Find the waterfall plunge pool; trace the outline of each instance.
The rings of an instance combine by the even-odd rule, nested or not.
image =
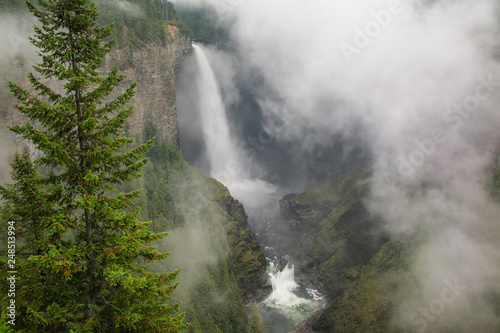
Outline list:
[[[325,306],[326,302],[317,290],[306,288],[295,282],[294,275],[294,266],[289,263],[280,271],[271,261],[268,272],[272,286],[272,293],[264,300],[257,304],[261,313],[268,333],[287,333],[292,332],[296,325],[309,317],[317,311]]]

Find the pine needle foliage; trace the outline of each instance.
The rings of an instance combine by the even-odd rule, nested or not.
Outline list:
[[[142,167],[149,161],[142,157],[152,145],[151,141],[131,149],[127,148],[134,139],[121,136],[126,120],[134,112],[130,102],[135,92],[136,82],[117,95],[112,93],[124,78],[116,68],[103,75],[98,71],[115,41],[103,42],[114,27],[96,25],[98,14],[94,3],[88,0],[38,0],[34,2],[26,1],[28,9],[40,20],[30,41],[38,48],[41,61],[28,76],[32,88],[25,89],[9,81],[8,86],[19,102],[16,106],[21,114],[28,118],[24,124],[11,127],[13,131],[34,145],[40,157],[32,161],[27,153],[18,154],[12,164],[13,184],[1,186],[0,191],[3,201],[2,218],[15,221],[18,232],[17,330],[28,332],[183,332],[187,326],[183,321],[184,314],[178,314],[179,304],[169,305],[170,295],[177,285],[174,281],[178,273],[152,274],[147,264],[167,258],[168,253],[159,253],[150,243],[166,237],[166,233],[156,234],[149,229],[150,222],[138,222],[139,211],[130,210],[129,205],[139,195],[139,191],[114,194],[114,187],[139,177]]]

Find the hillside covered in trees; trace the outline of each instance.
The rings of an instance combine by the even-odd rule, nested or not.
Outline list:
[[[153,138],[158,134],[155,126],[150,122],[134,142],[117,138],[132,151],[145,153],[149,138],[154,143],[147,155],[149,162],[135,165],[135,170],[141,165],[145,168],[138,179],[118,186],[119,191],[133,194],[124,197],[125,219],[137,217],[140,221],[151,221],[147,232],[159,235],[169,232],[168,240],[160,241],[163,236],[148,237],[148,242],[159,250],[173,254],[167,259],[163,256],[158,264],[143,266],[153,270],[152,276],[164,277],[161,283],[172,282],[180,268],[177,289],[173,285],[163,290],[165,299],[157,304],[164,307],[164,314],[177,318],[173,325],[163,321],[163,329],[184,331],[189,325],[188,331],[197,332],[254,332],[250,328],[257,319],[251,317],[242,300],[262,287],[265,262],[262,252],[251,231],[242,205],[233,199],[223,185],[204,176],[184,162],[177,148]],[[119,2],[97,1],[98,23],[104,25],[114,22],[114,29],[101,34],[106,41],[116,38],[115,48],[139,50],[152,42],[164,46],[169,45],[168,25],[178,26],[182,33],[188,30],[177,17],[172,3],[160,1],[131,1],[126,3],[132,7],[121,7]],[[12,198],[12,204],[3,208],[3,217],[7,220],[16,220],[19,227],[19,242],[25,246],[48,238],[57,247],[78,246],[80,237],[68,225],[55,236],[51,236],[50,222],[37,212],[39,222],[28,222],[32,217],[14,216],[16,197],[14,190],[26,179],[13,172],[11,180],[19,182],[10,190],[8,184],[3,193],[4,198]],[[116,326],[114,317],[93,317],[92,325],[85,324],[85,312],[72,318],[60,301],[53,299],[53,304],[59,306],[39,313],[35,320],[22,312],[18,313],[19,326],[31,332],[36,325],[45,332],[57,331],[69,325],[81,332],[79,321],[87,331],[128,331],[124,326]],[[19,245],[18,262],[24,269],[23,278],[18,280],[18,295],[26,295],[26,284],[21,284],[34,272],[26,262],[32,256]],[[50,166],[38,170],[36,165],[26,165],[34,173],[32,186],[39,186],[41,179],[53,176],[53,168],[58,162],[48,160]],[[25,11],[22,1],[5,1],[0,4],[1,13],[17,14]],[[131,325],[142,320],[137,316],[138,312],[115,308],[116,313],[127,318],[135,318]],[[58,290],[73,293],[69,278],[61,278]],[[68,274],[84,288],[88,285],[75,273],[64,273],[60,266],[55,266],[55,272]],[[149,321],[159,323],[161,319],[151,308],[147,313]],[[120,105],[125,105],[133,93],[129,90],[120,97]],[[119,113],[117,125],[127,132],[126,120]],[[184,316],[176,312],[178,302],[182,303],[180,311],[185,313],[187,326],[178,321]],[[69,11],[64,2],[49,5],[63,12]],[[21,168],[28,155],[19,155],[15,168]],[[143,324],[135,324],[134,332],[149,331]],[[109,239],[105,243],[112,249],[122,245]],[[141,296],[134,293],[127,302],[138,302]],[[29,125],[39,126],[35,117],[29,115]],[[7,286],[2,284],[3,301],[7,301]],[[30,308],[30,301],[23,296],[22,307]],[[48,195],[52,189],[46,186],[39,195]],[[104,194],[113,196],[112,187],[105,187]],[[47,248],[36,252],[39,257],[49,253]],[[43,278],[39,282],[40,292],[46,287]],[[103,53],[91,52],[91,56],[102,57]],[[167,303],[177,304],[172,308],[166,308]],[[92,277],[93,268],[86,264]],[[102,59],[95,59],[96,66],[101,63]],[[136,65],[128,62],[124,68]],[[118,254],[109,251],[110,258]],[[59,123],[55,123],[54,131],[58,130]],[[54,154],[49,148],[45,154]],[[72,264],[68,253],[68,266]],[[174,299],[168,303],[170,293]],[[49,200],[44,206],[49,210]],[[102,295],[108,301],[112,291],[108,296]],[[75,194],[76,199],[84,194]],[[13,92],[24,88],[16,87]],[[76,187],[67,185],[69,190]],[[115,302],[123,303],[124,299]]]

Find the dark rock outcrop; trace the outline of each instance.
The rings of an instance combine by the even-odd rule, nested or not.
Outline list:
[[[311,286],[320,290],[327,298],[329,302],[328,310],[332,309],[331,305],[341,296],[351,283],[359,279],[361,269],[371,261],[373,257],[387,240],[381,232],[381,222],[369,212],[364,203],[364,199],[367,194],[367,183],[368,175],[363,173],[350,172],[314,190],[297,195],[291,194],[284,197],[280,202],[279,232],[288,236],[287,248],[293,258],[296,270],[295,278],[303,285]],[[310,333],[317,330],[328,331],[325,319],[324,310],[319,311],[296,327],[295,333]]]
[[[254,233],[251,230],[248,221],[248,217],[243,206],[239,201],[228,195],[221,198],[217,201],[218,204],[226,216],[224,220],[229,246],[231,250],[230,262],[239,286],[244,293],[244,298],[247,300],[256,298],[258,299],[265,282],[265,274],[266,260]]]
[[[289,194],[282,199],[279,204],[280,206],[280,214],[281,218],[290,229],[295,230],[306,230],[314,227],[330,213],[336,204],[331,201],[321,201],[310,203],[302,203],[296,194]]]

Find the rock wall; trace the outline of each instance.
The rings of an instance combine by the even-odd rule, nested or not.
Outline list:
[[[136,94],[132,102],[135,106],[135,111],[128,121],[128,135],[138,137],[143,141],[144,127],[148,122],[152,122],[157,128],[157,138],[159,142],[166,142],[180,147],[176,105],[176,77],[183,59],[192,51],[191,40],[189,36],[180,32],[176,26],[169,26],[167,42],[163,45],[151,43],[137,49],[125,49],[115,47],[107,56],[106,61],[102,68],[103,73],[108,71],[116,65],[124,75],[125,79],[120,87],[128,87],[132,82],[137,81]],[[1,75],[24,88],[31,87],[25,75],[32,70],[30,62],[24,59],[17,59],[6,68],[0,68]],[[1,87],[0,94],[1,109],[0,114],[7,125],[19,124],[27,120],[14,107],[16,101],[5,87]],[[18,137],[14,139],[18,148],[26,147]],[[118,94],[124,90],[119,87],[115,90]],[[34,149],[28,145],[30,151]]]
[[[166,46],[151,43],[141,48],[132,51],[125,49],[113,49],[108,56],[103,69],[108,71],[114,66],[118,66],[125,77],[122,85],[127,86],[136,80],[138,83],[134,100],[135,112],[128,120],[129,126],[128,131],[129,135],[138,135],[142,140],[144,127],[148,122],[152,122],[157,128],[157,138],[159,142],[166,142],[180,147],[176,105],[176,77],[182,61],[192,50],[190,37],[180,32],[176,26],[169,26],[169,37]]]

